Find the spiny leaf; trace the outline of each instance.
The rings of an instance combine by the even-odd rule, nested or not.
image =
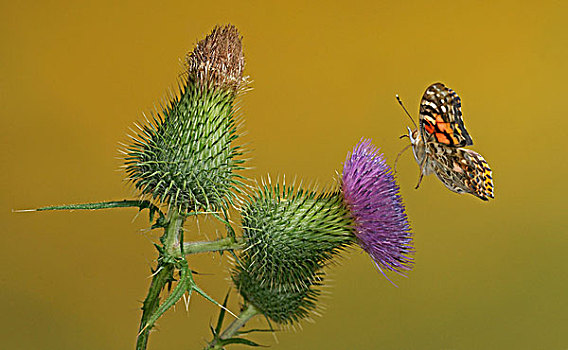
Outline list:
[[[225,316],[225,310],[228,300],[229,296],[229,292],[228,292],[223,302],[223,308],[220,310],[218,319],[214,334],[220,334],[222,328],[222,324]]]
[[[114,208],[137,207],[141,210],[148,209],[152,212],[156,212],[161,213],[158,207],[157,207],[148,200],[124,200],[120,201],[110,201],[104,202],[86,203],[66,205],[52,206],[43,207],[35,209],[19,210],[16,212],[37,211],[62,210],[88,210],[107,209]]]
[[[202,290],[194,284],[191,287],[191,289],[197,292],[204,297],[204,298],[230,313],[230,314],[236,318],[238,318],[238,316],[236,315],[228,309],[223,305],[222,305],[216,301],[208,295]]]
[[[191,285],[193,282],[190,271],[187,264],[187,261],[184,260],[180,268],[180,278],[176,286],[164,301],[149,318],[145,326],[141,330],[139,334],[141,334],[146,328],[153,327],[154,323],[172,306],[181,299],[185,292],[189,291],[191,295]]]
[[[249,329],[251,330],[238,331],[237,333],[238,335],[247,334],[255,332],[276,332],[272,329]]]
[[[87,203],[42,207],[37,209],[17,210],[14,212],[28,212],[62,210],[93,210],[119,208],[136,207],[141,211],[145,209],[149,209],[149,221],[152,222],[157,212],[159,216],[152,228],[162,227],[163,221],[165,217],[162,211],[150,201],[146,200],[123,200],[121,201],[114,201]]]
[[[253,347],[266,347],[263,345],[261,345],[250,340],[242,338],[231,338],[227,339],[221,339],[216,343],[222,346],[223,346],[231,344],[240,344],[247,345]]]

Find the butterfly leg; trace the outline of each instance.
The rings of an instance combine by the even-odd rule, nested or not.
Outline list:
[[[420,185],[423,178],[424,173],[424,169],[426,161],[426,156],[420,165],[420,174],[418,182],[415,188],[416,189],[418,189]]]
[[[423,178],[423,174],[421,171],[418,182],[415,188],[416,189],[418,189],[420,185]]]
[[[395,160],[394,165],[394,173],[397,173],[397,163],[399,159],[399,158],[408,148],[412,146],[412,144],[408,144],[410,145],[405,146],[398,154]],[[406,136],[408,135],[404,135],[402,136]]]

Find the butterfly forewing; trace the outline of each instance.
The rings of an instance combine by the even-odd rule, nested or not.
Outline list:
[[[426,90],[422,98],[420,105],[420,115],[419,120],[421,135],[426,143],[431,142],[435,142],[454,147],[462,147],[474,144],[463,123],[461,108],[461,100],[455,92],[441,83],[436,83],[429,86]]]

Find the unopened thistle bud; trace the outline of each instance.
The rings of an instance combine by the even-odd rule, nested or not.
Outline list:
[[[315,307],[315,302],[319,292],[317,288],[323,276],[321,270],[332,257],[355,240],[351,232],[352,222],[347,208],[343,205],[341,196],[337,193],[318,194],[312,191],[296,190],[292,187],[264,185],[254,196],[250,196],[242,212],[242,224],[245,246],[233,272],[233,280],[246,301],[252,303],[266,316],[279,323],[292,323],[308,315]]]
[[[129,178],[141,193],[152,198],[157,202],[176,207],[179,211],[217,210],[228,205],[239,188],[239,177],[233,172],[242,169],[241,149],[233,143],[238,136],[234,113],[235,98],[246,86],[246,79],[243,75],[244,59],[240,35],[233,25],[222,27],[216,27],[204,40],[200,41],[186,59],[187,72],[180,83],[180,93],[149,123],[140,127],[141,130],[126,149],[125,166]]]
[[[317,274],[318,279],[296,286],[292,289],[277,285],[267,286],[257,279],[253,275],[242,269],[238,269],[238,271],[233,277],[235,283],[244,299],[249,303],[253,304],[263,315],[280,324],[293,324],[309,316],[317,307],[317,299],[320,294],[318,287],[323,280],[323,274]]]

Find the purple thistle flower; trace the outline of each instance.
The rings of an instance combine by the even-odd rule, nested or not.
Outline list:
[[[370,255],[378,269],[383,272],[382,268],[398,272],[411,269],[413,260],[409,254],[413,254],[412,235],[403,203],[391,169],[386,163],[378,148],[372,145],[370,140],[362,139],[354,148],[352,154],[348,154],[347,158],[344,164],[342,178],[342,194],[355,222],[354,232],[361,247]]]

